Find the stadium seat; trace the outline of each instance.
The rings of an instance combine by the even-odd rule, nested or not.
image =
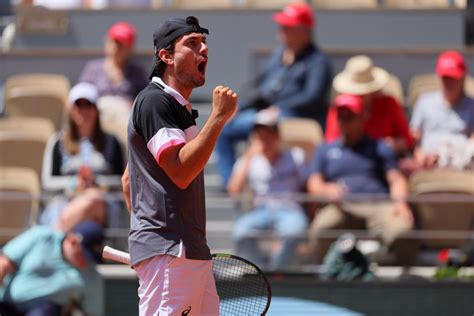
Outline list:
[[[14,95],[7,96],[4,105],[4,110],[7,116],[14,117],[18,116],[23,117],[23,116],[30,117],[39,117],[49,119],[53,124],[56,130],[59,130],[63,122],[65,103],[64,99],[55,94],[45,90],[25,88],[18,88]]]
[[[56,92],[56,94],[61,96],[66,101],[70,88],[70,83],[67,77],[63,75],[58,74],[36,73],[28,74],[15,75],[11,76],[6,80],[5,85],[5,98],[9,96],[14,92],[16,88],[34,87],[40,87],[47,90]]]
[[[27,168],[5,167],[0,167],[0,245],[2,245],[26,228],[32,225],[35,221],[37,217],[38,211],[40,188],[39,180],[34,170]]]
[[[434,170],[436,171],[421,171],[414,174],[410,179],[410,188],[411,194],[419,200],[414,204],[421,230],[438,231],[442,231],[454,233],[457,231],[472,231],[473,227],[474,213],[474,172],[468,171]],[[430,248],[453,247],[463,246],[469,241],[469,237],[463,238],[451,238],[445,237],[423,239],[422,244]]]
[[[32,117],[9,117],[0,119],[0,132],[7,131],[12,131],[10,132],[29,130],[33,131],[36,133],[40,133],[46,137],[50,137],[54,132],[54,126],[49,119]]]
[[[312,4],[317,8],[328,9],[358,9],[356,8],[363,9],[376,9],[378,6],[378,0],[353,0],[349,1],[345,0],[312,0]]]
[[[443,8],[450,8],[450,0],[385,0],[385,6],[389,8],[402,9],[422,9]]]
[[[296,2],[299,0],[274,0],[270,1],[266,0],[244,0],[245,4],[248,9],[269,9],[273,10],[280,9],[291,3]],[[301,2],[306,2],[304,1],[299,1]]]
[[[39,132],[28,129],[27,130],[17,131],[0,131],[0,167],[25,167],[33,169],[39,178],[41,175],[42,162],[45,148],[49,138],[48,132]]]
[[[323,140],[323,134],[321,126],[315,121],[311,119],[299,118],[290,118],[281,121],[279,124],[279,130],[283,147],[286,148],[297,146],[304,149],[307,160],[311,159],[315,147],[319,145]]]
[[[434,72],[429,74],[420,74],[415,76],[410,80],[408,88],[407,103],[408,108],[412,111],[415,104],[419,96],[427,92],[434,91],[440,89],[440,83],[438,77]],[[474,97],[474,77],[470,76],[467,76],[465,84],[465,90],[467,95]]]
[[[204,10],[209,9],[227,9],[232,8],[237,6],[235,1],[229,0],[202,0],[198,1],[194,0],[174,0],[171,6],[174,8],[183,10],[204,9]]]

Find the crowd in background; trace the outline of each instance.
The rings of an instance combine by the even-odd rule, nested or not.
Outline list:
[[[316,22],[311,8],[303,3],[291,4],[272,18],[279,28],[280,45],[269,57],[261,73],[257,74],[240,97],[239,111],[223,131],[216,148],[222,191],[237,198],[244,192],[251,192],[253,198],[251,210],[236,219],[233,235],[237,253],[250,259],[267,269],[286,269],[298,263],[296,257],[305,257],[312,263],[322,263],[332,240],[320,237],[328,230],[368,229],[381,239],[383,252],[394,252],[397,264],[408,265],[414,263],[417,243],[409,238],[399,238],[415,228],[415,215],[407,200],[409,193],[407,178],[420,170],[448,169],[457,170],[472,170],[474,154],[474,100],[466,94],[465,86],[468,70],[464,57],[456,51],[442,52],[433,68],[439,79],[439,89],[420,95],[411,113],[407,113],[400,100],[385,90],[392,76],[366,56],[355,56],[349,59],[341,72],[334,75],[329,56],[312,40]],[[8,284],[10,299],[17,302],[30,302],[32,297],[15,296],[13,281],[5,277],[15,271],[22,271],[24,262],[30,260],[22,247],[50,248],[53,258],[63,251],[66,268],[80,269],[86,265],[84,255],[73,250],[78,247],[86,252],[94,247],[84,242],[90,234],[94,244],[102,243],[102,229],[127,227],[127,214],[121,201],[106,198],[110,192],[120,192],[120,179],[126,163],[126,145],[120,137],[104,132],[101,121],[111,118],[124,128],[135,96],[148,82],[145,72],[130,61],[136,36],[135,27],[120,21],[109,28],[104,44],[104,58],[91,61],[85,66],[78,82],[69,91],[65,121],[62,128],[51,137],[44,154],[41,182],[43,190],[54,197],[45,204],[37,223],[51,227],[27,232],[7,244],[0,259],[0,280]],[[282,148],[280,124],[291,119],[309,120],[324,130],[324,141],[307,154],[303,148]],[[259,237],[262,232],[273,232],[282,242],[268,251],[260,249]],[[21,304],[19,314],[33,308],[55,311],[61,300],[46,305],[36,306]],[[306,193],[319,203],[304,203],[294,197],[299,193]],[[82,299],[80,276],[76,276],[78,300]],[[248,143],[243,153],[237,146],[242,142]],[[364,200],[356,200],[357,196],[370,197]],[[307,233],[309,241],[300,241]]]

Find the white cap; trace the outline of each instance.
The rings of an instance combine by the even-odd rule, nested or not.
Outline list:
[[[84,82],[77,84],[71,88],[68,98],[69,104],[73,105],[77,100],[81,99],[85,99],[94,104],[96,104],[99,97],[99,94],[97,88],[93,85],[89,83]]]
[[[265,126],[274,127],[278,125],[278,113],[276,112],[270,112],[266,110],[262,110],[256,114],[254,122],[254,126],[257,125],[261,125]]]

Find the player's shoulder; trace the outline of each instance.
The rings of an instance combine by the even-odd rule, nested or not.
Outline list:
[[[138,95],[135,102],[138,107],[140,112],[157,111],[165,111],[170,109],[173,103],[170,96],[165,92],[157,87],[151,82],[148,86],[143,89]]]

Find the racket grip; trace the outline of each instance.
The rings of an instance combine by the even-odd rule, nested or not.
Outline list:
[[[102,254],[103,259],[107,259],[121,263],[129,265],[131,264],[130,257],[128,253],[118,250],[108,246],[104,246]]]

